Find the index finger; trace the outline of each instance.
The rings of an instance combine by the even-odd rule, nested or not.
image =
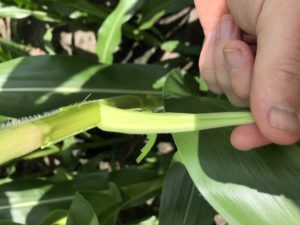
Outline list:
[[[204,30],[205,35],[206,35],[216,27],[219,21],[222,16],[228,13],[228,10],[226,0],[195,0],[195,3],[196,7],[200,20],[201,23]]]

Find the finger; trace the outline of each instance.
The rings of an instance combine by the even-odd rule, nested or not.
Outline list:
[[[218,94],[222,93],[221,89],[217,83],[213,63],[213,54],[215,46],[216,30],[216,26],[221,16],[227,12],[226,0],[195,0],[196,7],[198,12],[201,23],[203,27],[206,38],[202,49],[199,63],[200,71],[202,76],[206,82],[210,90]]]
[[[251,48],[247,44],[242,41],[238,40],[233,40],[227,42],[224,47],[224,54],[226,62],[230,80],[232,89],[234,93],[238,98],[242,99],[247,106],[249,106],[250,91],[252,76],[252,72],[254,57]]]
[[[208,34],[201,52],[199,64],[200,71],[201,75],[207,84],[209,89],[213,92],[217,94],[221,94],[222,90],[218,84],[217,80],[216,79],[214,66],[213,61],[215,45],[216,37],[216,31],[214,30]]]
[[[237,96],[234,92],[232,88],[231,81],[227,64],[224,55],[224,47],[228,41],[234,40],[240,38],[240,31],[238,27],[235,23],[231,15],[227,14],[222,17],[218,26],[216,45],[214,55],[214,63],[216,80],[221,88],[225,93],[229,99],[231,103],[237,106],[242,107],[247,106],[244,101]]]
[[[300,4],[299,0],[285,1],[274,0],[269,3],[267,8],[262,9],[257,26],[257,35],[258,39],[257,44],[257,53],[254,68],[254,74],[251,92],[251,108],[259,128],[263,135],[271,141],[278,144],[291,144],[296,142],[300,137],[300,53],[299,49],[300,43],[300,16],[299,12],[300,8]]]
[[[220,18],[228,12],[226,1],[227,0],[195,0],[195,3],[201,23],[203,27],[205,35],[207,36],[211,31],[215,29],[218,23]]]
[[[231,135],[231,142],[233,146],[237,149],[242,151],[246,151],[263,146],[269,144],[270,144],[270,142],[267,138],[263,136],[256,125],[243,125],[235,128]]]

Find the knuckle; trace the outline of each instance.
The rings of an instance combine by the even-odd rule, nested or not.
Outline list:
[[[249,91],[248,91],[244,89],[242,91],[242,89],[238,87],[238,88],[233,86],[233,90],[235,94],[236,95],[241,99],[245,100],[245,101],[249,99],[250,98],[250,94]]]
[[[231,93],[233,92],[229,77],[228,76],[227,74],[223,73],[220,73],[216,74],[216,79],[221,88],[223,89],[225,93]]]
[[[279,91],[281,93],[286,93],[286,94],[290,93],[299,94],[300,92],[300,73],[296,71],[287,68],[282,67],[277,69],[273,72],[273,75],[270,80],[266,83],[265,88],[267,88],[266,90],[274,91],[275,90]]]
[[[300,94],[300,60],[296,59],[288,59],[290,60],[285,59],[282,63],[273,64],[273,68],[271,70],[267,71],[268,75],[266,74],[267,78],[269,79],[264,82],[260,84],[261,88],[265,89],[266,91],[274,93],[275,92],[281,93],[285,93],[284,97],[285,96],[288,96],[294,94]]]
[[[275,76],[277,79],[281,79],[285,81],[292,82],[300,82],[300,59],[292,54],[290,57],[285,57],[285,58],[281,60],[281,63],[275,64],[274,70]]]
[[[296,70],[291,68],[279,67],[281,68],[277,68],[276,73],[276,79],[279,79],[284,81],[288,83],[292,83],[296,82],[300,84],[300,70]]]
[[[232,96],[228,97],[228,98],[232,105],[233,105],[240,108],[245,108],[249,107],[249,100],[247,99],[242,99],[237,96]]]

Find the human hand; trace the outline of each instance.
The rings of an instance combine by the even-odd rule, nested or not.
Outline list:
[[[201,53],[199,66],[202,75],[211,90],[216,93],[225,93],[233,104],[240,107],[250,107],[256,121],[256,125],[247,125],[236,127],[231,136],[231,143],[240,150],[247,150],[271,143],[286,145],[297,142],[300,138],[300,13],[300,2],[296,0],[256,0],[252,1],[246,0],[195,0],[201,23],[204,29],[206,40]]]

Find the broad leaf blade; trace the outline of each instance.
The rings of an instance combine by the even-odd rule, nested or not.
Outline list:
[[[95,190],[99,191],[107,189],[108,185],[107,181],[108,177],[106,173],[90,173],[92,174],[81,175],[71,181],[52,182],[48,181],[44,181],[37,179],[30,179],[10,181],[0,185],[0,218],[6,220],[34,225],[40,223],[45,216],[49,214],[52,210],[63,209],[68,209],[76,191]]]
[[[197,224],[206,225],[212,225],[214,216],[216,214],[214,210],[206,201],[201,195],[192,181],[183,164],[179,161],[173,163],[168,172],[165,179],[162,193],[160,203],[160,210],[159,217],[160,225],[199,225]]]
[[[11,55],[12,58],[22,57],[23,56],[27,56],[29,55],[29,51],[33,49],[32,48],[15,42],[7,39],[0,38],[0,49],[1,49],[6,52],[7,52],[7,54]]]
[[[129,168],[131,169],[124,169],[117,173],[112,173],[111,180],[120,188],[123,199],[122,202],[112,207],[99,216],[101,225],[108,225],[115,224],[118,215],[121,210],[128,207],[133,204],[141,203],[145,201],[150,198],[155,197],[160,191],[162,187],[163,179],[164,177],[157,174],[151,171],[139,169]]]
[[[0,221],[0,225],[25,225],[23,224],[17,223],[6,221]]]
[[[97,217],[93,209],[86,199],[80,194],[76,193],[70,209],[69,212],[67,221],[66,225],[84,225],[82,224],[89,225],[99,225],[99,222]]]
[[[108,189],[104,191],[88,191],[80,192],[80,193],[89,203],[93,209],[97,216],[98,215],[100,219],[101,218],[103,213],[110,208],[122,203],[122,197],[120,192],[116,185],[114,183],[110,183]]]
[[[173,135],[183,161],[196,186],[209,203],[231,224],[255,225],[268,224],[272,225],[291,224],[295,224],[299,223],[300,217],[300,209],[299,205],[300,199],[298,192],[300,185],[300,161],[298,160],[300,156],[300,149],[296,146],[283,147],[272,145],[249,152],[239,152],[232,147],[229,140],[230,133],[232,129],[228,128],[203,131],[199,136],[198,132],[178,134]],[[173,90],[170,86],[164,90],[165,94],[169,93],[169,99],[164,100],[167,111],[198,113],[210,112],[231,111],[237,110],[224,101],[206,98],[201,98],[194,96],[187,96],[183,98],[170,99]],[[174,86],[175,89],[180,89],[180,86]]]
[[[24,9],[14,6],[1,7],[0,5],[0,18],[5,18],[22,19],[26,18],[30,16],[33,16],[40,20],[47,22],[58,22],[59,20],[50,16],[45,12],[41,11]]]
[[[47,215],[39,225],[64,225],[66,224],[67,214],[68,216],[68,211],[66,210],[53,210]]]
[[[166,73],[166,70],[159,66],[151,65],[137,65],[129,64],[125,65],[117,64],[110,66],[97,64],[92,61],[77,57],[55,56],[41,56],[37,57],[30,57],[20,58],[0,64],[0,106],[1,104],[0,114],[15,117],[32,115],[52,110],[59,107],[84,101],[88,95],[90,100],[125,94],[160,94],[160,91],[152,89],[152,84]]]
[[[121,0],[116,8],[106,19],[103,23],[98,32],[97,53],[99,60],[99,62],[109,64],[113,63],[113,54],[116,49],[119,45],[121,41],[121,37],[122,25],[129,20],[142,5],[145,0]]]

